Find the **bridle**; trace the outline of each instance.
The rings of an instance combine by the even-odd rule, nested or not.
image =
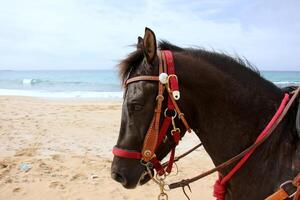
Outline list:
[[[164,177],[171,172],[173,164],[178,158],[175,158],[175,149],[181,138],[181,130],[175,126],[175,118],[178,117],[185,127],[186,131],[191,132],[191,129],[185,118],[184,114],[180,110],[176,101],[180,98],[178,79],[175,71],[173,57],[171,51],[167,50],[158,51],[159,69],[159,76],[139,76],[127,79],[125,82],[125,87],[134,82],[141,81],[153,81],[158,82],[158,94],[156,97],[156,104],[154,114],[144,140],[143,147],[141,152],[124,149],[115,146],[113,149],[113,154],[119,157],[135,159],[139,159],[146,168],[150,177],[159,184],[161,191],[158,199],[167,199],[168,195],[164,193],[165,189],[164,178],[154,179],[151,174],[150,169],[154,168],[159,176]],[[220,174],[214,188],[214,195],[219,200],[223,200],[226,193],[225,185],[231,178],[243,165],[252,154],[264,141],[268,139],[287,113],[300,92],[300,86],[294,91],[292,93],[292,97],[290,98],[289,94],[285,94],[277,111],[268,124],[258,137],[255,143],[237,155],[224,162],[212,169],[192,178],[176,182],[168,185],[169,189],[172,189],[182,187],[185,194],[187,196],[184,189],[187,186],[191,183],[211,174],[237,162],[237,163],[228,174],[224,177]],[[161,164],[155,153],[158,147],[163,141],[166,136],[167,131],[172,124],[171,134],[176,146],[172,148],[169,161],[165,164]],[[168,95],[167,106],[164,112],[164,119],[160,128],[160,120],[162,113],[162,104],[164,100],[164,93],[165,89]],[[293,196],[300,196],[300,175],[295,178],[299,183],[298,185],[294,184],[299,190],[299,192],[293,194]],[[180,157],[179,158],[183,157],[197,148],[202,145],[199,144]],[[170,116],[166,113],[172,110],[174,114]]]
[[[171,172],[175,156],[175,148],[178,144],[181,137],[181,130],[175,125],[175,118],[178,117],[185,127],[186,131],[191,132],[191,129],[179,107],[176,101],[180,99],[179,85],[177,76],[175,72],[173,57],[172,52],[168,50],[162,50],[157,52],[159,64],[159,76],[139,76],[127,79],[124,84],[127,89],[129,84],[139,81],[153,81],[158,82],[158,93],[156,97],[156,104],[154,114],[144,140],[143,147],[141,152],[123,149],[115,146],[113,149],[113,153],[115,156],[134,159],[140,159],[142,164],[147,166],[151,165],[157,172],[160,176]],[[171,134],[175,144],[171,151],[170,159],[167,166],[163,166],[157,158],[155,153],[160,144],[163,142],[168,130],[172,124]],[[160,119],[162,115],[162,106],[164,99],[164,93],[166,90],[168,98],[167,101],[167,107],[163,113],[164,119],[160,128]],[[167,113],[173,113],[171,115]]]

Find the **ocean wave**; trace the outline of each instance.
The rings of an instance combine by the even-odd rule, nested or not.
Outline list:
[[[41,80],[37,79],[23,79],[22,82],[23,85],[29,85],[36,84],[42,82]]]
[[[114,100],[121,100],[123,96],[123,92],[103,92],[83,91],[75,91],[55,92],[40,91],[24,90],[4,89],[0,89],[0,96],[27,96],[32,97],[53,98],[63,99],[67,98],[86,99],[93,99]]]
[[[73,91],[83,91],[106,92],[120,92],[122,89],[121,85],[119,81],[111,80],[107,81],[100,78],[96,80],[55,80],[39,78],[24,78],[18,79],[14,78],[0,79],[0,89],[26,90],[30,90],[45,91],[53,92],[60,91],[58,92]]]
[[[278,86],[280,87],[295,86],[300,86],[300,81],[274,81],[273,83]]]
[[[300,81],[274,81],[274,84],[297,84],[295,85],[300,84]]]
[[[63,85],[68,84],[72,85],[72,84],[76,85],[81,84],[97,84],[97,82],[89,81],[91,82],[87,81],[70,81],[72,80],[68,81],[56,80],[38,79],[30,79],[26,78],[21,81],[21,82],[23,85],[40,84],[58,85],[60,84]],[[19,80],[15,80],[18,82],[19,82]]]

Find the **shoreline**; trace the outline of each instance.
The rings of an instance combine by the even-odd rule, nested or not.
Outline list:
[[[43,91],[31,90],[11,89],[0,89],[0,96],[16,96],[29,97],[33,97],[55,99],[81,99],[85,100],[85,99],[106,100],[108,101],[113,100],[121,100],[123,97],[123,91],[102,92],[98,91]]]
[[[10,98],[23,99],[21,98],[28,99],[37,100],[53,102],[58,102],[71,103],[78,102],[85,103],[83,102],[90,103],[118,103],[122,104],[123,100],[122,98],[118,99],[119,98],[114,98],[110,99],[106,98],[75,98],[69,97],[71,98],[50,97],[45,97],[31,96],[13,95],[0,95],[0,99],[5,98]]]

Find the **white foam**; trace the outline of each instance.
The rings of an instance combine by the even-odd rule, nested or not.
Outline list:
[[[25,85],[31,85],[33,81],[33,79],[23,79],[22,83]]]
[[[124,92],[102,92],[84,91],[54,92],[41,91],[23,90],[4,89],[0,89],[0,95],[9,96],[26,96],[33,97],[54,98],[67,98],[88,99],[100,99],[109,100],[113,99],[114,100],[118,100],[122,99],[123,93]]]
[[[274,84],[284,84],[295,85],[299,85],[300,83],[300,81],[275,81]]]

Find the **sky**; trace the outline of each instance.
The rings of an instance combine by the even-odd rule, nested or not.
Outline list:
[[[222,51],[234,56],[238,55],[247,59],[260,70],[300,70],[300,0],[294,0],[196,0],[156,0],[132,0],[124,1],[90,0],[0,0],[0,70],[21,70],[72,69],[113,69],[121,59],[135,49],[131,45],[137,43],[137,36],[143,36],[145,27],[149,27],[155,32],[157,39],[166,40],[183,47],[203,47],[209,50]]]

